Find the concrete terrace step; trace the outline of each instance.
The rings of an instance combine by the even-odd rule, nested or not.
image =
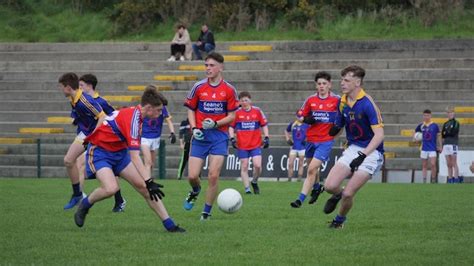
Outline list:
[[[384,41],[373,40],[367,41],[243,41],[221,42],[217,42],[217,49],[222,50],[229,50],[230,46],[239,45],[271,45],[273,51],[292,50],[330,51],[351,50],[394,50],[398,51],[407,50],[425,50],[454,49],[458,50],[463,49],[474,49],[474,41],[471,39],[455,39],[451,40],[406,40]],[[88,43],[4,43],[0,44],[0,51],[20,51],[24,52],[35,51],[58,51],[71,52],[85,50],[92,52],[103,52],[112,51],[116,52],[137,51],[169,51],[170,42],[96,42]]]
[[[379,70],[372,70],[366,74],[366,80],[377,79],[392,80],[409,79],[439,79],[443,77],[454,79],[470,79],[474,74],[474,69],[470,68],[454,68],[450,69],[419,69]],[[225,78],[230,81],[245,80],[314,80],[314,70],[279,70],[257,71],[246,71],[230,70],[225,72]],[[173,76],[196,76],[196,80],[205,78],[205,74],[201,71],[106,71],[96,71],[95,74],[102,80],[129,81],[138,81],[136,82],[152,81],[154,76],[158,75]],[[34,72],[15,71],[11,72],[0,72],[0,80],[35,80],[39,81],[48,80],[56,80],[65,72]],[[336,77],[340,75],[340,69],[335,70],[327,69],[330,74]]]
[[[461,89],[467,90],[474,89],[474,79],[442,79],[396,80],[366,79],[363,86],[368,89],[387,90],[447,90],[445,91]],[[224,78],[236,87],[239,91],[244,90],[254,91],[261,90],[270,90],[274,91],[287,90],[293,91],[298,90],[315,90],[314,77],[304,79],[295,81],[277,80],[240,80],[236,81]],[[99,80],[98,89],[100,93],[112,91],[126,91],[128,86],[135,85],[155,84],[165,86],[172,86],[174,90],[180,90],[189,91],[195,83],[194,81],[178,82],[166,82],[152,81],[153,74],[151,74],[150,79],[137,81],[119,81],[103,79],[98,75]],[[55,79],[39,82],[32,80],[0,80],[0,91],[13,91],[24,90],[51,91],[58,92],[57,76]],[[333,79],[333,84],[340,84],[339,75]],[[334,85],[335,89],[339,86]]]
[[[410,90],[389,90],[367,89],[366,92],[370,94],[375,100],[396,100],[400,101],[411,100],[437,100],[442,99],[446,101],[470,99],[474,99],[474,90],[466,89],[448,90],[418,90],[414,89]],[[51,100],[66,101],[64,95],[58,91],[20,90],[0,90],[0,101],[15,100]],[[272,94],[272,100],[278,101],[287,100],[299,100],[303,102],[306,98],[314,94],[316,90],[309,88],[304,90],[295,90],[291,91],[287,90],[275,91],[251,91],[252,99],[257,106],[259,101],[263,101],[268,99],[268,95]],[[100,90],[100,95],[110,100],[119,101],[109,96],[130,96],[133,100],[137,100],[132,97],[140,97],[143,92],[139,91],[105,90]],[[183,90],[171,90],[162,92],[170,102],[179,104],[186,96],[188,92]],[[333,92],[340,94],[340,90],[338,85],[334,83]],[[460,109],[456,112],[466,111]]]
[[[362,66],[367,70],[376,69],[405,69],[422,68],[426,69],[435,68],[474,68],[474,59],[470,58],[448,58],[444,59],[432,58],[421,59],[415,58],[407,58],[405,59],[388,59],[384,60],[376,59],[344,60],[270,60],[239,62],[225,62],[225,70],[289,70],[312,69],[341,69],[352,64],[358,64]],[[91,61],[0,61],[0,71],[61,71],[65,69],[73,71],[89,71],[112,70],[116,71],[127,70],[191,70],[204,71],[204,61],[198,61],[177,62],[157,61],[99,61],[93,60]]]
[[[381,100],[375,99],[375,101],[382,113],[387,112],[422,113],[424,109],[429,109],[433,112],[441,113],[445,111],[446,105],[449,104],[456,106],[472,106],[472,100],[455,100],[447,102],[443,100],[423,101],[425,100],[407,100],[403,102],[391,100]],[[0,111],[6,111],[15,110],[18,106],[22,106],[22,111],[66,111],[70,110],[70,106],[68,102],[59,100],[53,101],[45,101],[41,100],[37,101],[29,100],[10,100],[6,101],[1,101]],[[287,112],[291,114],[296,112],[302,105],[302,100],[289,100],[287,101],[259,101],[257,105],[259,107],[266,112]],[[169,110],[172,112],[183,112],[182,100],[178,100],[176,103],[170,102],[169,105]],[[112,104],[120,106],[126,105],[137,104],[137,102],[112,102]]]

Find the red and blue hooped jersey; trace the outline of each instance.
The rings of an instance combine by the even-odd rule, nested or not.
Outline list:
[[[310,125],[306,133],[306,138],[308,142],[323,142],[328,141],[335,138],[329,135],[329,131],[332,126],[336,120],[338,110],[337,109],[340,98],[339,96],[330,92],[327,98],[321,98],[318,93],[315,94],[307,98],[300,109],[297,113],[297,117],[304,117],[310,115],[316,120],[316,123]]]
[[[437,136],[440,132],[438,125],[435,123],[431,122],[427,124],[423,123],[422,123],[417,126],[415,130],[417,132],[422,132],[422,145],[421,150],[424,151],[437,151]]]
[[[208,79],[203,79],[195,84],[187,96],[184,105],[195,112],[196,127],[202,128],[203,119],[210,118],[216,121],[226,117],[228,113],[236,110],[239,106],[236,89],[230,84],[224,80],[221,80],[219,84],[215,86],[211,85],[208,81]],[[228,125],[225,125],[218,128],[220,130],[227,133]]]
[[[74,120],[74,124],[77,125],[77,133],[83,132],[86,136],[90,134],[95,128],[97,124],[99,118],[105,115],[105,114],[100,104],[91,96],[83,92],[82,89],[77,89],[76,94],[74,98],[70,97],[72,110],[71,111],[71,116]]]
[[[251,106],[250,110],[246,110],[240,107],[236,112],[235,120],[229,125],[234,128],[239,149],[244,150],[250,150],[258,148],[262,145],[261,128],[267,125],[268,122],[264,114],[259,107]]]
[[[336,124],[341,127],[345,126],[346,135],[349,145],[353,144],[364,148],[368,146],[374,135],[372,128],[379,128],[384,126],[381,114],[378,107],[370,96],[366,94],[364,90],[362,89],[357,96],[356,101],[350,104],[347,99],[347,95],[343,95],[340,102]],[[383,142],[376,149],[383,154]]]
[[[138,106],[130,107],[118,110],[113,112],[112,115],[106,117],[105,121],[91,134],[85,140],[108,151],[114,152],[115,151],[119,151],[127,148],[131,150],[139,150],[141,142],[141,129],[143,121],[141,114],[141,107],[139,104]]]

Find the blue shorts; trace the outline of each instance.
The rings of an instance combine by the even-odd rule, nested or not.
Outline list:
[[[323,162],[327,161],[329,158],[334,141],[335,140],[329,140],[331,141],[321,142],[307,142],[306,146],[305,155],[306,158],[315,158]]]
[[[239,158],[242,159],[250,158],[256,156],[261,156],[262,154],[262,149],[260,148],[254,148],[256,149],[248,150],[244,150],[238,149],[237,153]]]
[[[89,144],[86,154],[85,162],[86,168],[86,178],[91,179],[95,178],[95,175],[97,171],[104,167],[109,168],[113,170],[115,176],[118,176],[131,162],[130,155],[128,149],[124,149],[116,152],[111,152],[94,145]]]
[[[203,140],[204,141],[197,140],[193,138],[191,142],[190,153],[190,157],[197,157],[203,159],[204,161],[209,154],[214,155],[220,155],[224,156],[228,154],[228,139],[226,139],[214,142],[210,142]]]

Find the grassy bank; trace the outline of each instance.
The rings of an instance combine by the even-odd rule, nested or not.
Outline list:
[[[267,30],[261,31],[251,28],[241,32],[216,32],[216,40],[221,41],[254,40],[357,40],[380,39],[386,40],[401,39],[433,39],[474,38],[474,24],[472,20],[474,10],[466,10],[452,15],[445,21],[435,23],[429,27],[423,26],[419,19],[405,11],[401,11],[388,19],[378,12],[359,12],[353,15],[342,16],[318,22],[312,31],[293,28],[279,20]],[[80,42],[103,41],[169,41],[174,33],[173,28],[174,22],[170,21],[142,30],[141,33],[116,36],[113,32],[114,26],[107,16],[107,11],[97,12],[90,11],[80,15],[68,8],[64,9],[58,7],[52,8],[44,4],[30,11],[26,14],[4,6],[0,7],[0,42]],[[199,25],[195,24],[190,27],[191,35],[194,40],[199,34]]]

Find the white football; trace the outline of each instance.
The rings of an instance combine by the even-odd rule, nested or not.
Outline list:
[[[226,213],[234,213],[238,211],[241,207],[243,203],[243,200],[241,194],[236,190],[231,188],[227,188],[222,191],[218,196],[217,201],[218,206],[220,210]]]
[[[421,141],[422,141],[423,136],[422,132],[415,132],[414,136],[413,137],[414,140],[418,142]]]

